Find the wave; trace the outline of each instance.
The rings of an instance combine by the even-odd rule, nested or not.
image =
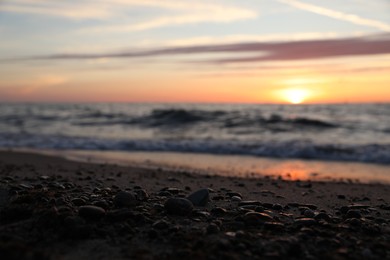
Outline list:
[[[91,150],[135,151],[156,151],[187,152],[217,154],[230,154],[260,156],[278,158],[291,158],[312,159],[342,161],[350,161],[372,163],[376,163],[390,165],[390,144],[343,145],[333,144],[314,144],[313,142],[300,140],[279,142],[257,142],[255,143],[239,141],[215,140],[120,140],[62,136],[52,135],[10,134],[0,134],[0,147],[7,148],[12,148],[23,147],[45,149],[68,149]]]
[[[264,117],[259,114],[248,114],[241,111],[228,111],[230,112],[216,110],[212,111],[176,109],[154,109],[148,114],[141,116],[131,116],[123,114],[114,114],[94,113],[80,117],[78,119],[71,121],[73,125],[82,126],[95,126],[120,124],[123,125],[132,125],[145,128],[157,128],[184,127],[195,126],[198,124],[209,124],[210,126],[222,128],[235,128],[250,127],[274,129],[275,130],[285,128],[291,130],[304,128],[309,129],[323,129],[339,127],[338,124],[317,119],[303,117],[291,118],[285,118],[278,114],[274,114],[268,117]]]

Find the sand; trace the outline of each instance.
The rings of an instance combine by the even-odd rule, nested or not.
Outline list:
[[[379,259],[390,258],[390,186],[385,184],[367,184],[351,182],[296,181],[267,177],[246,178],[215,176],[211,173],[200,175],[188,170],[174,170],[161,167],[154,168],[136,167],[70,161],[57,157],[17,152],[0,152],[0,254],[3,259],[220,259],[358,259],[366,258]]]

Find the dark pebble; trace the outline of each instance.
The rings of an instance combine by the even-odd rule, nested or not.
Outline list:
[[[184,216],[188,215],[192,212],[193,208],[193,206],[192,202],[187,199],[181,198],[170,198],[165,202],[164,207],[169,214],[175,215],[179,215]]]
[[[283,223],[275,222],[265,222],[264,224],[264,228],[272,230],[283,230],[284,228],[285,227]]]
[[[220,200],[224,200],[224,196],[220,195],[217,195],[213,197],[212,200],[219,201]]]
[[[131,207],[136,205],[138,203],[134,194],[126,191],[121,191],[117,193],[114,198],[114,204],[118,207]]]
[[[188,196],[187,199],[192,202],[193,205],[196,206],[206,206],[209,200],[209,190],[207,189],[201,189],[197,191],[196,191]]]
[[[216,207],[210,210],[211,214],[218,216],[221,216],[227,213],[227,210],[224,208],[220,207]]]
[[[315,219],[311,218],[300,218],[302,219],[298,219],[294,221],[294,224],[301,226],[311,226],[316,224],[317,223]]]
[[[147,201],[149,198],[149,194],[143,189],[136,189],[135,191],[137,199],[140,201]]]
[[[304,216],[308,218],[312,218],[316,216],[315,215],[314,211],[310,210],[311,209],[306,209],[303,213]]]
[[[278,211],[283,209],[283,206],[279,204],[273,204],[272,209],[277,210],[278,210]]]
[[[252,225],[263,224],[263,223],[273,221],[273,218],[269,215],[265,213],[253,212],[247,212],[243,217],[244,222],[248,225]]]
[[[97,200],[99,201],[94,201],[92,204],[95,206],[97,206],[102,208],[106,210],[110,207],[108,202],[105,200]]]
[[[317,220],[324,220],[328,222],[332,221],[331,220],[331,217],[327,214],[323,212],[321,212],[317,214],[314,218]]]
[[[156,229],[167,229],[169,227],[169,223],[167,221],[163,220],[159,220],[157,221],[154,223],[153,223],[152,227]]]
[[[90,220],[98,220],[105,216],[105,211],[103,208],[95,206],[89,205],[85,206],[81,206],[79,209],[79,215],[85,219]]]
[[[242,201],[242,198],[238,196],[232,196],[231,199],[231,201],[239,202]]]
[[[76,206],[82,206],[86,204],[86,201],[80,198],[74,198],[76,199],[72,199],[71,202]]]
[[[214,223],[212,223],[208,225],[206,229],[208,235],[209,234],[215,234],[219,232],[220,230],[220,228]]]
[[[346,213],[346,217],[347,219],[352,218],[360,219],[362,217],[361,213],[357,210],[350,210]]]
[[[234,192],[227,192],[226,195],[230,197],[232,197],[236,196],[241,198],[242,199],[243,198],[241,194],[242,193]]]
[[[166,191],[161,191],[156,195],[163,197],[172,197],[173,196],[170,192]]]

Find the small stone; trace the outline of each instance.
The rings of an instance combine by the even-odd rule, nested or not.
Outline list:
[[[341,194],[336,196],[338,197],[336,198],[341,199],[346,199],[346,196]]]
[[[331,220],[331,217],[327,214],[323,212],[318,213],[317,216],[316,214],[314,218],[317,220],[324,220],[328,222],[332,221]]]
[[[95,207],[96,206],[100,207],[106,210],[110,208],[108,207],[110,207],[108,202],[105,200],[97,200],[99,201],[95,201],[92,203]]]
[[[283,209],[283,206],[279,204],[273,204],[272,207],[272,209],[277,210],[278,210],[278,211]]]
[[[181,191],[183,190],[177,188],[171,187],[166,187],[168,188],[164,188],[163,191],[167,191],[173,195],[176,195],[184,191]]]
[[[206,231],[207,229],[207,234],[215,234],[219,232],[220,230],[220,228],[214,223],[212,223],[208,225]]]
[[[216,207],[212,209],[211,210],[210,212],[214,215],[219,216],[221,216],[227,213],[227,210],[224,208],[220,207]]]
[[[241,201],[239,204],[239,206],[246,206],[250,205],[259,206],[263,204],[258,201]]]
[[[304,216],[308,218],[312,218],[316,216],[315,215],[314,211],[310,210],[311,209],[306,209],[303,214]]]
[[[241,194],[242,193],[234,192],[227,192],[226,195],[232,198],[232,197],[237,196],[235,197],[240,197],[242,199],[243,198]]]
[[[317,223],[315,219],[311,218],[300,218],[302,219],[298,219],[294,221],[295,224],[301,226],[311,226],[316,224]]]
[[[275,222],[265,222],[264,224],[264,228],[272,230],[283,230],[284,228],[285,227],[283,223]]]
[[[121,191],[117,193],[114,198],[114,204],[118,207],[131,207],[136,205],[137,203],[136,198],[134,194],[126,191]]]
[[[79,209],[79,215],[85,219],[92,220],[98,220],[105,216],[105,211],[103,208],[95,206],[89,205],[85,206],[81,206]]]
[[[240,202],[242,201],[242,198],[238,196],[232,196],[231,199],[231,201]]]
[[[247,212],[244,216],[243,218],[244,222],[248,225],[252,225],[263,224],[263,223],[273,221],[273,217],[265,213],[253,212]]]
[[[184,216],[188,215],[192,212],[193,208],[193,206],[192,202],[187,199],[183,198],[170,198],[165,202],[164,207],[168,213],[174,215],[179,215]]]
[[[220,200],[224,200],[224,196],[220,195],[217,195],[213,197],[212,200],[219,201]]]
[[[149,194],[143,189],[136,189],[135,191],[137,199],[140,201],[147,201],[149,198]]]
[[[153,223],[152,227],[156,229],[167,229],[169,227],[169,223],[167,221],[163,220],[158,220],[160,221],[155,221],[157,222]]]
[[[196,191],[188,196],[187,199],[192,202],[193,205],[196,206],[206,206],[206,205],[209,200],[209,190],[207,189],[201,189],[197,191]]]
[[[161,191],[156,195],[163,197],[172,197],[173,196],[170,192],[166,191]]]
[[[352,218],[360,219],[362,217],[361,213],[357,210],[350,210],[346,213],[346,217],[347,219]]]
[[[86,204],[86,201],[81,198],[75,198],[70,201],[76,206],[82,206]]]

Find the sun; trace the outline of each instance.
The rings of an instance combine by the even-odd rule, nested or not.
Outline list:
[[[304,102],[309,95],[309,91],[308,91],[304,89],[285,89],[282,94],[284,99],[290,103],[293,104],[300,104]]]

